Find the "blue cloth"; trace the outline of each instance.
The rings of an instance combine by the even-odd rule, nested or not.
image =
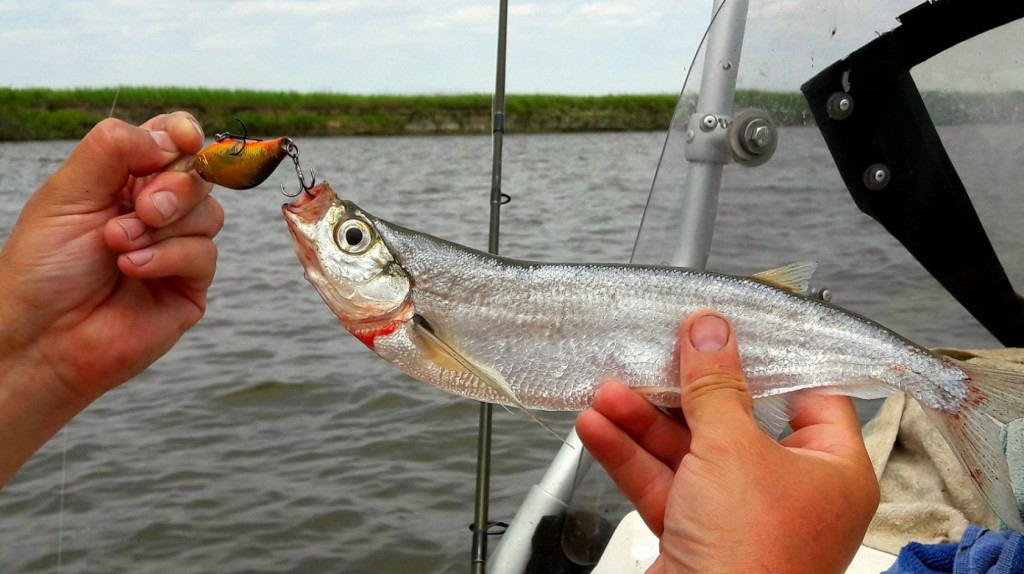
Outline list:
[[[1024,573],[1024,537],[1020,534],[1012,531],[996,532],[975,526],[969,526],[959,543],[950,543],[929,545],[913,542],[902,548],[894,565],[882,574],[1017,574]]]

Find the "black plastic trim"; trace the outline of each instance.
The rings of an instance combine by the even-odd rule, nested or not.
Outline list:
[[[1024,300],[1014,290],[988,238],[964,186],[948,156],[910,73],[911,68],[956,44],[1024,16],[1024,1],[939,0],[922,4],[900,16],[901,25],[824,70],[801,87],[817,123],[856,206],[882,224],[984,327],[1006,346],[1024,346]],[[836,94],[848,94],[853,111],[848,114],[836,114]],[[888,173],[874,177],[881,165]]]

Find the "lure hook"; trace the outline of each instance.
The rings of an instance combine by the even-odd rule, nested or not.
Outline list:
[[[232,139],[237,140],[233,147],[227,153],[233,156],[239,156],[245,149],[249,141],[262,141],[262,138],[249,137],[247,127],[245,123],[241,119],[236,117],[235,120],[242,126],[243,134],[239,136],[230,132],[226,132],[215,134],[215,141],[219,142],[228,139]]]
[[[300,164],[297,145],[289,139],[285,138],[285,153],[292,159],[300,186],[299,190],[293,194],[288,193],[282,183],[281,188],[282,194],[289,198],[293,198],[298,196],[304,192],[311,195],[311,190],[316,186],[316,178],[312,169],[309,170],[311,180],[307,185],[302,168]]]

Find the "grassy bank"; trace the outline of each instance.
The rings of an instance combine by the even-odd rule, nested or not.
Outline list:
[[[111,114],[134,124],[168,110],[185,109],[197,115],[209,132],[238,130],[234,117],[243,118],[254,134],[302,136],[427,134],[488,134],[491,123],[491,96],[487,94],[406,96],[400,95],[369,96],[319,93],[270,92],[174,88],[130,88],[54,90],[42,89],[0,89],[0,140],[78,139],[93,125]],[[646,95],[576,96],[550,95],[508,95],[506,131],[512,133],[666,130],[677,99],[673,94]],[[777,94],[761,92],[742,92],[739,97],[750,105],[763,105],[772,110],[785,110],[779,122],[803,118],[805,107],[800,94]]]
[[[491,124],[491,95],[481,94],[459,95],[359,95],[176,88],[127,88],[57,90],[0,88],[0,140],[78,139],[97,122],[111,115],[136,124],[165,111],[185,109],[199,117],[209,133],[239,130],[234,118],[243,118],[254,135],[314,136],[432,134],[488,134]],[[664,130],[668,126],[677,98],[674,94],[586,96],[512,94],[507,97],[506,132],[515,133]],[[998,96],[944,92],[923,94],[936,124],[967,122],[1024,122],[1024,94],[1016,92]],[[737,92],[736,110],[751,107],[767,110],[780,125],[811,125],[811,120],[802,94],[742,90]]]

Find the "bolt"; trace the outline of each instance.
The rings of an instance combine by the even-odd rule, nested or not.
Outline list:
[[[753,131],[749,140],[753,148],[762,149],[770,145],[772,138],[772,134],[770,128],[766,126],[757,126]]]
[[[714,129],[718,124],[718,119],[713,115],[710,114],[703,117],[701,127],[702,131],[710,131]]]
[[[830,290],[826,287],[811,288],[809,295],[813,298],[815,298],[825,302],[830,302],[832,299],[832,294]]]
[[[840,121],[849,118],[854,109],[854,100],[848,93],[842,92],[836,92],[829,97],[826,103],[826,109],[827,113],[832,119]]]
[[[774,141],[775,135],[770,124],[765,120],[760,118],[756,118],[747,123],[743,133],[745,139],[744,146],[747,151],[753,154],[760,154],[770,149]]]
[[[724,61],[726,62],[722,62],[722,69],[727,71],[732,69],[732,63],[728,61]]]
[[[866,169],[862,177],[864,185],[867,189],[874,191],[880,190],[886,187],[890,181],[891,175],[889,168],[883,164],[873,164]]]
[[[694,141],[695,137],[695,133],[692,129],[688,129],[685,134],[685,138],[687,143]]]

